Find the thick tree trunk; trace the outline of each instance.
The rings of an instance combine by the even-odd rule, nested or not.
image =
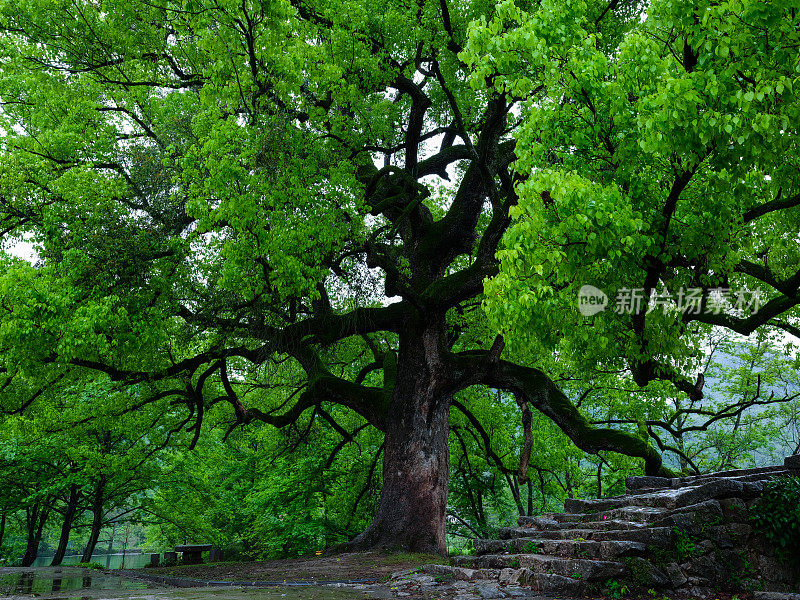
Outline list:
[[[105,477],[101,475],[97,482],[93,495],[92,504],[92,511],[93,517],[89,539],[82,555],[81,562],[86,563],[90,562],[99,538],[103,523],[103,504],[106,480]]]
[[[37,556],[44,526],[47,520],[49,514],[49,510],[44,503],[38,502],[28,512],[27,525],[28,525],[26,549],[21,562],[21,566],[26,567],[31,566],[34,562]]]
[[[383,485],[378,511],[369,527],[349,544],[349,548],[380,548],[446,554],[445,520],[449,478],[449,410],[451,395],[446,369],[442,363],[442,337],[439,328],[430,326],[427,330],[401,337],[397,375],[386,425],[383,467]]]
[[[74,519],[77,512],[78,504],[80,496],[78,486],[73,484],[70,488],[70,494],[65,509],[59,542],[56,552],[51,562],[51,566],[57,566],[61,564],[65,555]]]

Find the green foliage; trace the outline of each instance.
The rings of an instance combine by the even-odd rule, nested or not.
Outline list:
[[[676,526],[672,528],[675,535],[675,544],[677,555],[680,561],[684,561],[689,558],[693,557],[697,552],[697,548],[693,537],[682,528]]]
[[[663,0],[649,3],[645,15],[625,21],[610,49],[604,25],[591,19],[592,3],[543,3],[535,10],[504,2],[492,19],[474,23],[463,58],[474,67],[473,85],[481,89],[490,75],[495,89],[521,94],[540,83],[546,92],[522,102],[522,126],[517,139],[518,203],[509,210],[512,221],[499,250],[500,272],[485,283],[484,309],[493,328],[504,335],[514,358],[533,361],[555,350],[563,369],[594,384],[608,371],[621,372],[635,416],[621,418],[632,433],[637,419],[657,421],[672,410],[657,380],[680,383],[677,403],[682,403],[702,365],[710,326],[730,326],[746,335],[768,320],[752,311],[717,308],[708,316],[679,310],[673,300],[663,309],[649,302],[650,291],[675,295],[680,288],[715,289],[767,289],[760,272],[742,267],[769,253],[769,271],[795,274],[797,246],[783,252],[785,237],[776,230],[788,225],[795,240],[800,226],[795,202],[784,220],[775,213],[763,213],[763,224],[737,216],[797,188],[797,178],[784,161],[797,165],[797,137],[788,133],[800,110],[796,88],[798,59],[787,44],[770,45],[765,35],[797,40],[796,17],[786,6],[752,1],[718,4]],[[589,283],[608,293],[611,307],[589,319],[581,316],[574,305],[579,289]],[[640,315],[615,310],[616,292],[650,286]],[[740,455],[734,445],[763,444],[762,429],[740,426],[720,458]],[[723,445],[727,424],[718,422],[710,442]],[[769,289],[762,301],[781,297],[782,291]],[[642,397],[642,409],[630,391]],[[707,446],[708,437],[692,446]],[[713,461],[713,451],[702,458]]]
[[[522,552],[530,554],[537,554],[541,552],[541,549],[538,543],[534,542],[529,542],[522,547]]]
[[[105,570],[106,568],[105,566],[97,562],[88,562],[84,563],[82,562],[75,564],[75,567],[82,568],[86,568],[96,570]]]
[[[23,554],[25,549],[25,541],[22,535],[14,535],[10,532],[11,528],[11,524],[7,522],[7,530],[4,537],[2,547],[0,547],[0,566],[14,566],[18,563],[19,559]]]
[[[608,592],[609,596],[615,600],[620,600],[626,596],[629,592],[627,585],[620,581],[613,579],[611,579],[605,582],[605,587]]]
[[[743,588],[746,580],[754,581],[758,579],[758,567],[750,562],[748,550],[744,548],[737,550],[732,558],[729,554],[726,558],[722,558],[715,552],[715,558],[722,566],[728,574],[728,584],[732,590],[739,590]]]
[[[750,508],[750,519],[758,530],[764,535],[770,546],[774,548],[782,559],[791,559],[796,560],[800,552],[800,477],[796,476],[778,478],[768,483],[761,497],[755,505]]]
[[[157,489],[147,503],[148,509],[162,520],[162,524],[149,528],[149,544],[170,547],[187,538],[208,541],[225,550],[227,556],[254,559],[293,557],[311,554],[345,541],[362,527],[374,510],[378,488],[378,472],[367,478],[375,448],[379,443],[373,432],[363,432],[358,438],[359,445],[353,444],[341,449],[328,469],[325,465],[338,440],[332,429],[318,420],[307,431],[308,422],[296,429],[278,430],[264,428],[236,431],[226,439],[217,427],[209,431],[193,452],[176,452],[168,459],[166,467],[172,476]],[[361,488],[367,491],[358,499]]]

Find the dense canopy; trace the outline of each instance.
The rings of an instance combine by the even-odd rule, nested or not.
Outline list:
[[[792,0],[531,2],[351,0],[1,0],[0,51],[0,231],[8,246],[27,239],[39,255],[35,265],[4,253],[0,286],[0,405],[7,416],[50,412],[76,384],[110,385],[114,392],[81,409],[100,419],[128,413],[146,415],[159,445],[184,429],[195,446],[211,409],[226,430],[257,421],[283,428],[322,419],[347,443],[365,426],[382,433],[382,492],[374,520],[350,547],[388,546],[444,553],[451,433],[468,426],[492,456],[490,434],[496,417],[523,442],[513,449],[516,484],[525,483],[535,441],[531,425],[546,417],[585,453],[617,452],[639,460],[647,474],[669,474],[662,452],[678,453],[683,468],[692,461],[681,441],[685,415],[712,421],[737,417],[750,399],[704,407],[703,364],[712,332],[798,335],[800,200],[799,134],[800,16]],[[640,311],[608,310],[586,318],[575,301],[584,284],[603,289],[614,301],[623,290],[640,290]],[[700,299],[694,311],[674,302],[689,291]]]

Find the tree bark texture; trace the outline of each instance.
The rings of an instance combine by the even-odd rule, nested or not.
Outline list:
[[[370,526],[350,543],[351,548],[396,548],[417,552],[446,554],[445,521],[449,476],[449,410],[452,394],[442,359],[442,333],[440,327],[429,325],[421,331],[401,337],[398,360],[397,377],[387,419],[383,465],[383,484],[379,508]]]
[[[57,566],[61,564],[66,553],[73,522],[77,512],[78,504],[80,497],[78,486],[73,484],[70,488],[70,492],[64,514],[59,542],[54,556],[51,562],[51,566]]]
[[[80,562],[86,563],[90,562],[99,538],[103,523],[104,512],[103,508],[106,480],[102,475],[98,480],[95,489],[92,501],[92,513],[93,517],[89,539],[88,540]]]

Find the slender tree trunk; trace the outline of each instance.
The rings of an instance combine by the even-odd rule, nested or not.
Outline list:
[[[600,461],[597,468],[597,498],[602,498],[602,471],[603,465],[602,461]]]
[[[570,499],[574,498],[573,487],[569,469],[570,466],[568,457],[565,456],[564,460],[565,464],[564,472],[565,476],[565,483],[567,494]]]
[[[106,567],[110,569],[111,560],[111,556],[114,550],[113,544],[114,544],[116,528],[116,523],[112,523],[112,528],[109,537],[108,544],[106,552]],[[124,568],[124,551],[123,554],[123,564],[122,568]]]
[[[352,549],[373,547],[442,554],[446,554],[445,519],[449,478],[449,406],[452,398],[445,368],[441,358],[443,354],[442,329],[432,325],[426,329],[401,336],[396,381],[390,404],[386,430],[383,466],[383,485],[378,511],[369,527],[348,545]]]
[[[49,510],[43,502],[37,502],[32,509],[28,513],[28,525],[26,549],[21,562],[21,566],[26,567],[31,566],[36,559],[43,531],[43,529],[49,515]]]
[[[30,566],[35,558],[36,552],[31,550],[34,544],[35,530],[38,519],[40,507],[39,502],[30,507],[25,507],[26,517],[26,528],[27,532],[26,549],[21,561],[21,567]],[[31,558],[31,553],[34,556]]]
[[[527,515],[529,516],[533,515],[533,493],[532,480],[529,476],[527,483]]]
[[[116,523],[112,523],[112,529],[109,536],[108,544],[106,552],[108,555],[112,554],[114,549],[113,545],[115,537]]]
[[[98,480],[94,492],[92,502],[92,511],[93,517],[90,534],[89,538],[80,562],[86,563],[90,562],[99,538],[103,523],[103,504],[106,481],[105,476],[101,475]]]
[[[58,546],[50,566],[56,566],[61,564],[65,555],[74,519],[76,515],[80,496],[78,486],[74,484],[70,486],[70,493],[65,510]]]
[[[678,455],[681,472],[685,474],[689,467],[689,465],[685,457],[685,441],[682,433],[676,439],[676,446],[682,452]],[[676,420],[676,428],[681,429],[684,425],[684,420],[680,415]],[[682,408],[680,400],[676,400],[675,403],[676,410],[681,410]]]
[[[2,548],[5,533],[6,521],[7,514],[4,510],[0,516],[0,548]]]

